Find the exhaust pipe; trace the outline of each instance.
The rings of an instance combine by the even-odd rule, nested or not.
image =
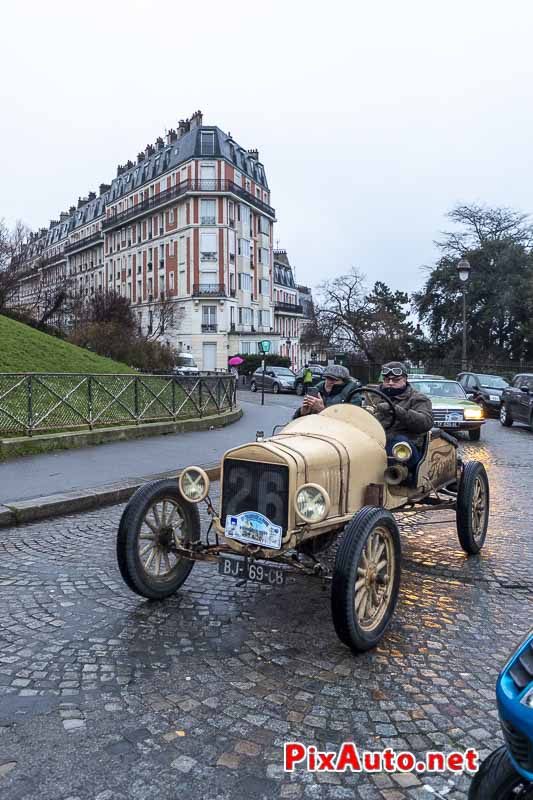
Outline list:
[[[397,485],[401,483],[408,477],[409,471],[406,465],[393,465],[387,468],[384,475],[386,482],[391,485]]]

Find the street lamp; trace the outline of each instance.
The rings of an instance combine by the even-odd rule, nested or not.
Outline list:
[[[289,357],[289,362],[291,359],[290,354],[291,340],[292,339],[288,338],[286,340],[287,354],[288,359]]]
[[[259,352],[263,355],[262,364],[263,371],[262,376],[262,390],[261,405],[264,405],[265,380],[266,364],[264,356],[270,352],[271,343],[270,340],[263,340],[258,343]]]
[[[466,282],[468,281],[471,268],[469,261],[465,258],[461,258],[457,265],[457,270],[459,278],[462,283],[463,305],[463,318],[462,341],[462,371],[467,371],[467,334],[466,311]]]

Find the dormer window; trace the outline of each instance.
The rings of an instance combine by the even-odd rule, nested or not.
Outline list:
[[[215,136],[214,131],[201,131],[201,155],[214,155],[214,150]]]

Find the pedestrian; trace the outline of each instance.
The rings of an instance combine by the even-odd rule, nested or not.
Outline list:
[[[303,376],[304,395],[307,395],[309,387],[311,386],[313,378],[311,369],[307,363],[305,365]]]

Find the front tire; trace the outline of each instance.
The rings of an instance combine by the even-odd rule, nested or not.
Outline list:
[[[400,581],[401,543],[398,528],[391,513],[381,508],[366,506],[357,513],[346,527],[337,551],[332,584],[331,604],[334,627],[341,641],[358,654],[376,646],[384,634],[391,620],[397,600]]]
[[[256,392],[257,390],[257,386],[255,382],[253,380],[250,385],[250,389],[252,392]]]
[[[458,487],[456,511],[457,534],[462,548],[468,554],[478,554],[485,542],[488,525],[490,502],[490,496],[488,478],[485,468],[481,462],[471,461],[464,465]]]
[[[186,501],[180,494],[176,478],[150,482],[139,488],[127,504],[120,521],[116,547],[118,564],[122,577],[130,589],[140,595],[152,600],[161,600],[175,593],[185,581],[195,562],[176,554],[175,550],[176,544],[186,546],[200,538],[200,520],[198,507]]]
[[[468,800],[517,800],[521,797],[525,798],[533,796],[530,792],[533,788],[528,782],[517,773],[509,758],[506,747],[502,746],[491,753],[483,762],[479,770],[473,778],[468,795]]]
[[[468,432],[470,441],[479,441],[481,436],[481,427],[478,428],[472,429],[471,428]]]
[[[511,427],[513,424],[513,420],[508,408],[505,404],[502,404],[500,410],[500,414],[499,416],[501,424],[506,427]]]

